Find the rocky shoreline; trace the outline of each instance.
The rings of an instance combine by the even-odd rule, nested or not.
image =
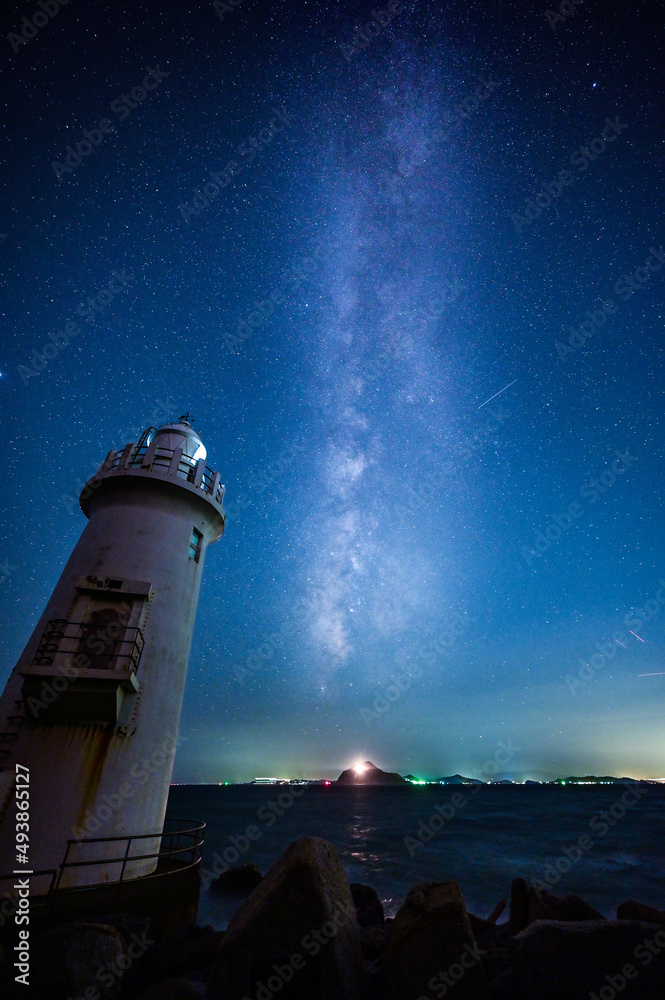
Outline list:
[[[79,920],[33,938],[30,987],[13,982],[12,957],[6,950],[0,968],[2,995],[59,1000],[359,1000],[551,1000],[665,1000],[665,912],[631,900],[617,905],[616,918],[609,920],[576,895],[557,897],[516,877],[508,900],[501,900],[487,918],[468,913],[457,882],[423,882],[413,887],[394,918],[385,918],[381,902],[373,888],[359,883],[349,885],[340,859],[331,844],[319,838],[307,837],[294,841],[264,878],[252,864],[226,872],[210,887],[213,893],[238,894],[239,904],[225,931],[189,924],[163,940],[152,940],[149,918],[122,913]]]

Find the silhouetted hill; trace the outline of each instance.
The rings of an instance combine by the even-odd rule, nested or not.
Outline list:
[[[404,784],[408,783],[402,776],[395,772],[386,772],[377,767],[371,761],[367,761],[360,767],[364,768],[361,772],[358,765],[347,769],[341,773],[336,782],[340,784],[371,785]]]
[[[452,776],[443,777],[436,779],[439,783],[452,784],[485,784],[481,780],[463,776],[459,774],[456,774]]]
[[[556,779],[550,783],[555,784],[561,784],[606,783],[617,783],[621,784],[638,782],[640,780],[628,777],[602,776],[586,775],[588,776],[572,776]]]

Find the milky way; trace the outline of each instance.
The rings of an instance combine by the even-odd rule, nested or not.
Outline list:
[[[519,745],[510,774],[523,777],[599,771],[657,777],[665,773],[661,715],[665,606],[658,596],[665,575],[662,335],[665,293],[660,23],[649,9],[609,12],[584,3],[560,21],[533,4],[399,4],[383,7],[244,0],[234,7],[191,2],[180,5],[101,3],[91,12],[66,4],[35,36],[11,45],[24,12],[4,16],[2,286],[3,345],[0,387],[5,442],[0,602],[8,624],[0,640],[1,670],[8,676],[84,524],[75,495],[109,450],[137,438],[142,429],[189,410],[227,489],[227,532],[207,555],[183,712],[176,780],[248,779],[264,773],[333,776],[359,758],[426,777],[458,771],[479,774],[501,739]]]

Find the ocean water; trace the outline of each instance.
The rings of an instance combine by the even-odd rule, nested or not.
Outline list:
[[[472,786],[344,787],[334,786],[172,786],[167,815],[207,822],[203,870],[212,871],[216,855],[231,866],[252,862],[265,874],[292,841],[303,835],[315,835],[330,841],[339,853],[349,880],[371,885],[381,898],[387,916],[394,915],[411,887],[420,881],[458,881],[469,911],[485,918],[500,899],[509,897],[512,878],[557,880],[550,890],[555,894],[576,893],[608,917],[615,916],[618,903],[633,898],[665,910],[665,787],[650,785],[638,799],[623,786],[483,786],[472,796]],[[202,886],[197,922],[224,928],[242,898],[211,894]]]

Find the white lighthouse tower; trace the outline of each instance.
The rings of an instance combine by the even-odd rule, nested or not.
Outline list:
[[[80,503],[88,522],[63,571],[51,597],[0,698],[0,877],[17,869],[16,789],[28,774],[29,800],[28,864],[36,896],[84,886],[106,885],[154,873],[161,838],[144,836],[162,832],[172,769],[190,647],[206,549],[223,534],[225,519],[220,475],[206,466],[206,449],[186,416],[174,423],[144,432],[140,441],[111,452],[81,492]]]

